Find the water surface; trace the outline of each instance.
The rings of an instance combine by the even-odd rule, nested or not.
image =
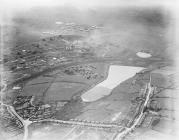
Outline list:
[[[142,52],[138,52],[135,54],[139,57],[144,58],[150,58],[152,55],[150,53]]]
[[[95,101],[105,96],[109,95],[114,88],[122,82],[132,77],[138,72],[144,69],[143,67],[137,67],[127,66],[111,65],[109,68],[107,79],[102,82],[98,84],[94,87],[85,93],[81,96],[82,100],[86,102],[90,102]]]

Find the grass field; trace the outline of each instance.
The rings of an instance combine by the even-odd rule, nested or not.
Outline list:
[[[66,100],[70,101],[71,100],[73,96],[78,96],[80,95],[82,91],[86,90],[90,85],[95,83],[104,78],[106,73],[107,68],[107,64],[103,63],[98,63],[100,64],[94,63],[90,63],[92,64],[87,64],[94,67],[93,73],[95,73],[98,75],[96,79],[92,78],[93,79],[87,79],[85,75],[79,74],[69,75],[65,73],[64,72],[64,71],[66,68],[61,69],[48,73],[36,78],[29,81],[24,85],[22,90],[21,95],[28,96],[40,96],[45,101],[43,102],[56,101]]]
[[[82,90],[86,87],[85,86],[84,84],[65,82],[56,82],[58,83],[53,83],[50,87],[46,92],[44,96],[45,96],[45,101],[55,101],[66,100],[70,100],[72,97],[73,96],[78,93],[82,92],[80,91]]]

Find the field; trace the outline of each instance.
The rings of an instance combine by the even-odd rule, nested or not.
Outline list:
[[[71,100],[73,96],[80,96],[81,93],[88,88],[89,88],[90,85],[102,80],[105,76],[107,68],[107,66],[105,63],[101,63],[97,64],[95,63],[91,63],[93,64],[83,65],[79,65],[82,69],[84,66],[83,73],[78,73],[78,71],[72,75],[64,72],[66,71],[64,70],[71,68],[72,66],[70,67],[64,68],[60,70],[53,71],[52,73],[47,73],[30,81],[25,84],[22,90],[21,95],[28,96],[36,96],[37,98],[41,98],[44,102],[57,101],[69,101]],[[90,76],[89,69],[89,68],[85,66],[91,66],[95,68],[91,70],[91,75],[95,74],[97,76],[93,78],[92,79],[92,75],[90,79],[88,77]],[[78,66],[73,66],[73,68],[76,67]]]
[[[79,92],[85,88],[86,87],[82,84],[71,83],[67,82],[68,83],[64,82],[59,82],[61,83],[53,83],[50,87],[46,92],[45,95],[46,93],[46,97],[44,94],[45,98],[45,101],[50,101],[48,100],[53,101],[68,100],[69,100],[76,94],[81,93]]]
[[[174,65],[176,53],[173,40],[173,23],[170,13],[166,9],[143,7],[117,7],[111,8],[100,7],[96,9],[81,9],[70,7],[35,8],[25,12],[14,15],[10,25],[5,26],[5,30],[10,29],[8,33],[3,35],[4,41],[4,55],[1,63],[5,66],[5,70],[3,79],[7,84],[7,92],[2,99],[13,106],[18,96],[32,96],[36,99],[26,101],[25,99],[18,104],[23,106],[15,109],[27,118],[32,115],[41,119],[48,117],[63,120],[75,119],[102,122],[116,123],[127,128],[135,119],[139,114],[141,106],[145,99],[143,93],[145,86],[149,81],[149,75],[151,72],[151,85],[156,88],[155,94],[151,98],[149,103],[144,109],[146,116],[140,125],[136,126],[134,136],[128,135],[127,139],[146,139],[152,136],[157,137],[153,139],[165,138],[166,133],[174,132],[176,121],[175,114],[177,114],[176,101],[178,89],[178,85],[173,81],[177,76]],[[81,95],[106,79],[110,64],[125,66],[144,67],[145,71],[137,73],[133,76],[114,87],[109,95],[92,102],[85,102],[81,99]],[[61,137],[79,139],[84,140],[93,135],[92,139],[101,140],[105,139],[108,140],[115,135],[111,132],[101,131],[82,128],[72,128],[64,126],[57,126],[52,124],[48,124],[40,124],[34,124],[37,128],[30,139],[47,139],[47,136],[53,139]],[[141,58],[135,54],[139,52],[146,52],[152,55],[150,58]],[[108,91],[107,86],[102,89],[96,90],[95,93]],[[64,24],[56,24],[57,21],[62,21]],[[114,73],[116,77],[120,79],[118,73]],[[70,132],[69,136],[64,136]]]
[[[54,140],[58,140],[60,138],[58,137],[65,139],[69,139],[71,138],[81,140],[89,140],[93,139],[97,140],[100,139],[107,140],[114,136],[115,134],[115,132],[109,132],[102,130],[91,129],[75,127],[63,126],[61,126],[53,124],[44,124],[42,128],[42,126],[40,127],[36,125],[35,124],[32,128],[31,126],[32,132],[32,138],[29,139],[32,140],[37,139],[41,139],[48,140],[50,138]],[[69,133],[70,132],[72,133]]]
[[[117,122],[123,124],[121,125],[126,125],[126,123],[127,122],[133,117],[134,117],[135,113],[134,112],[132,116],[130,113],[130,111],[135,111],[133,110],[137,105],[137,103],[133,105],[131,103],[132,100],[136,100],[135,99],[138,95],[139,90],[140,92],[140,88],[143,88],[144,84],[141,84],[141,87],[139,84],[133,85],[131,85],[132,81],[137,78],[137,76],[132,78],[131,78],[114,88],[112,92],[109,96],[102,98],[96,101],[91,103],[87,103],[85,107],[83,103],[79,103],[77,102],[76,104],[83,106],[80,111],[81,113],[80,115],[78,112],[78,116],[75,116],[79,119],[82,119],[95,121],[110,122]],[[73,114],[74,111],[79,112],[78,108],[74,107],[76,106],[74,105],[70,107],[72,108],[66,108],[65,112],[68,112],[68,117],[75,117]],[[118,114],[120,114],[116,119],[112,119]],[[125,123],[124,120],[126,120],[126,121]]]

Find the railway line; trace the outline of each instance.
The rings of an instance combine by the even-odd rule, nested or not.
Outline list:
[[[21,78],[16,79],[12,82],[7,85],[7,88],[12,88],[12,86],[13,86],[26,81],[31,80],[44,74],[57,70],[61,68],[65,68],[70,66],[77,65],[85,64],[90,63],[98,63],[96,62],[100,63],[109,62],[107,63],[118,61],[116,62],[120,62],[120,60],[116,58],[98,58],[94,59],[90,59],[81,61],[72,62],[65,64],[60,64],[56,66],[50,67],[47,68],[42,71],[37,72],[32,74],[33,75],[23,77]],[[121,64],[122,66],[122,61]]]
[[[142,109],[141,109],[139,114],[138,117],[135,118],[133,123],[129,128],[125,128],[121,133],[117,134],[115,138],[113,139],[116,140],[120,140],[126,136],[128,134],[135,129],[136,125],[137,127],[141,121],[141,119],[143,119],[144,114],[145,116],[145,111],[144,111],[147,106],[149,101],[150,101],[151,96],[152,96],[155,89],[155,88],[151,86],[151,74],[150,76],[150,80],[148,84],[146,86],[144,93],[146,96]]]
[[[1,101],[1,106],[3,106],[7,107],[8,112],[17,118],[23,125],[24,131],[24,135],[23,140],[27,140],[28,138],[28,128],[31,124],[38,123],[43,123],[47,122],[55,123],[61,125],[69,125],[73,127],[85,127],[99,129],[112,129],[116,131],[117,131],[117,133],[114,139],[115,140],[119,140],[126,136],[128,134],[133,130],[135,129],[135,128],[139,123],[143,117],[144,113],[144,110],[148,103],[152,94],[154,91],[154,87],[151,87],[151,75],[150,77],[150,81],[147,85],[145,90],[144,93],[146,96],[144,100],[143,106],[140,110],[138,117],[136,117],[133,121],[132,125],[130,127],[126,127],[119,125],[121,124],[110,123],[98,122],[83,120],[67,120],[69,121],[51,119],[38,120],[30,121],[29,119],[25,120],[17,114],[13,106],[5,104]]]
[[[5,104],[0,104],[6,106],[9,113],[16,117],[22,124],[24,128],[24,133],[23,140],[27,140],[28,138],[28,128],[31,124],[38,123],[48,122],[55,123],[61,125],[69,125],[74,127],[74,126],[94,128],[97,129],[111,129],[115,130],[119,132],[123,130],[124,128],[124,127],[118,124],[111,123],[97,122],[97,121],[95,122],[83,120],[72,120],[66,121],[62,120],[48,119],[33,121],[28,120],[30,119],[25,120],[17,114],[13,106]]]
[[[107,128],[111,128],[109,129],[113,128],[119,130],[123,129],[124,127],[120,125],[116,124],[109,123],[97,122],[93,123],[95,122],[91,122],[75,121],[70,121],[72,120],[67,121],[59,120],[51,119],[48,119],[44,120],[35,121],[32,123],[36,123],[49,122],[53,122],[58,124],[62,124],[76,126],[90,127],[95,128],[105,128],[103,129]]]

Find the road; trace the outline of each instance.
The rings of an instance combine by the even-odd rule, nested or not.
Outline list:
[[[14,116],[19,119],[19,120],[23,125],[24,129],[24,133],[23,140],[27,140],[28,136],[28,127],[32,122],[33,121],[25,120],[20,116],[17,114],[13,106],[3,103],[2,98],[2,96],[4,92],[7,87],[7,85],[3,83],[4,84],[4,88],[2,89],[1,90],[1,96],[0,105],[1,107],[4,106],[6,107],[9,113],[13,116]]]
[[[148,103],[150,99],[150,97],[154,90],[154,87],[151,87],[151,75],[150,77],[150,81],[146,86],[146,90],[144,91],[146,94],[146,98],[142,108],[140,114],[134,121],[133,125],[131,127],[127,128],[125,128],[117,124],[113,124],[111,123],[107,124],[98,122],[91,122],[72,120],[67,121],[51,119],[47,119],[34,121],[25,120],[17,114],[13,106],[5,104],[1,101],[1,105],[3,105],[7,107],[8,112],[18,118],[20,120],[24,127],[24,135],[23,140],[27,140],[28,136],[28,126],[34,123],[51,122],[61,124],[63,124],[75,126],[81,126],[97,128],[103,128],[101,129],[108,128],[114,128],[118,130],[118,132],[120,132],[115,138],[115,140],[119,140],[125,136],[133,130],[135,129],[135,128],[138,124],[142,118],[144,114],[144,110]],[[123,130],[122,132],[120,131]]]
[[[150,75],[150,80],[148,84],[145,86],[147,87],[145,91],[146,95],[146,97],[142,108],[139,115],[134,121],[134,122],[131,127],[127,128],[125,128],[119,125],[115,124],[107,124],[96,122],[97,123],[92,122],[88,122],[74,121],[65,121],[61,120],[49,119],[34,121],[29,121],[29,119],[25,120],[17,114],[13,106],[5,104],[1,101],[1,105],[2,105],[6,106],[10,114],[14,115],[14,116],[20,120],[24,127],[24,135],[23,140],[27,140],[28,136],[28,126],[32,124],[33,123],[50,122],[52,122],[60,124],[65,124],[74,126],[75,125],[88,127],[103,128],[114,128],[118,130],[118,132],[120,132],[116,137],[115,139],[118,140],[122,138],[135,129],[135,128],[138,124],[142,118],[144,114],[144,110],[148,103],[150,99],[150,96],[153,92],[154,88],[150,86],[151,82],[151,77]],[[63,67],[65,66],[63,65],[47,70],[48,71],[54,70],[61,67]],[[102,60],[98,60],[98,62],[110,61],[114,61],[114,59],[109,60],[100,59]],[[81,64],[81,62],[76,62],[68,65],[64,65],[66,66],[77,64]],[[43,72],[35,75],[35,76],[39,76],[39,74],[45,73]],[[90,62],[94,62],[94,60],[92,61],[88,61],[88,63]],[[87,62],[82,62],[85,63]],[[28,79],[23,79],[26,80]],[[123,130],[122,132],[120,131]],[[95,62],[97,62],[96,60]]]
[[[59,125],[62,124],[75,126],[79,126],[88,127],[104,129],[107,128],[114,128],[118,130],[120,130],[124,128],[124,127],[121,126],[116,124],[110,124],[112,123],[107,124],[98,122],[91,122],[79,121],[75,120],[71,121],[72,120],[68,121],[59,120],[51,119],[47,119],[35,121],[29,121],[29,119],[25,120],[17,114],[13,106],[5,104],[1,102],[1,105],[3,105],[7,107],[8,112],[14,116],[19,119],[19,120],[23,125],[24,129],[24,133],[23,140],[27,140],[28,138],[28,126],[32,124],[32,123],[36,123],[49,122],[58,123]]]
[[[27,140],[28,136],[28,126],[34,122],[27,120],[29,119],[25,120],[17,114],[13,106],[2,103],[2,102],[1,100],[1,105],[2,105],[6,106],[9,113],[14,116],[18,118],[19,120],[23,125],[24,129],[24,133],[23,140]]]
[[[150,99],[150,97],[153,93],[154,91],[154,87],[151,87],[151,74],[150,76],[150,80],[148,84],[146,85],[146,89],[144,93],[145,93],[147,92],[145,101],[142,108],[140,113],[138,117],[134,120],[134,122],[132,126],[128,128],[125,128],[125,130],[117,135],[115,139],[115,140],[119,140],[126,136],[128,134],[133,130],[134,130],[137,125],[138,125],[140,121],[143,117],[144,113],[144,109],[145,109]]]

